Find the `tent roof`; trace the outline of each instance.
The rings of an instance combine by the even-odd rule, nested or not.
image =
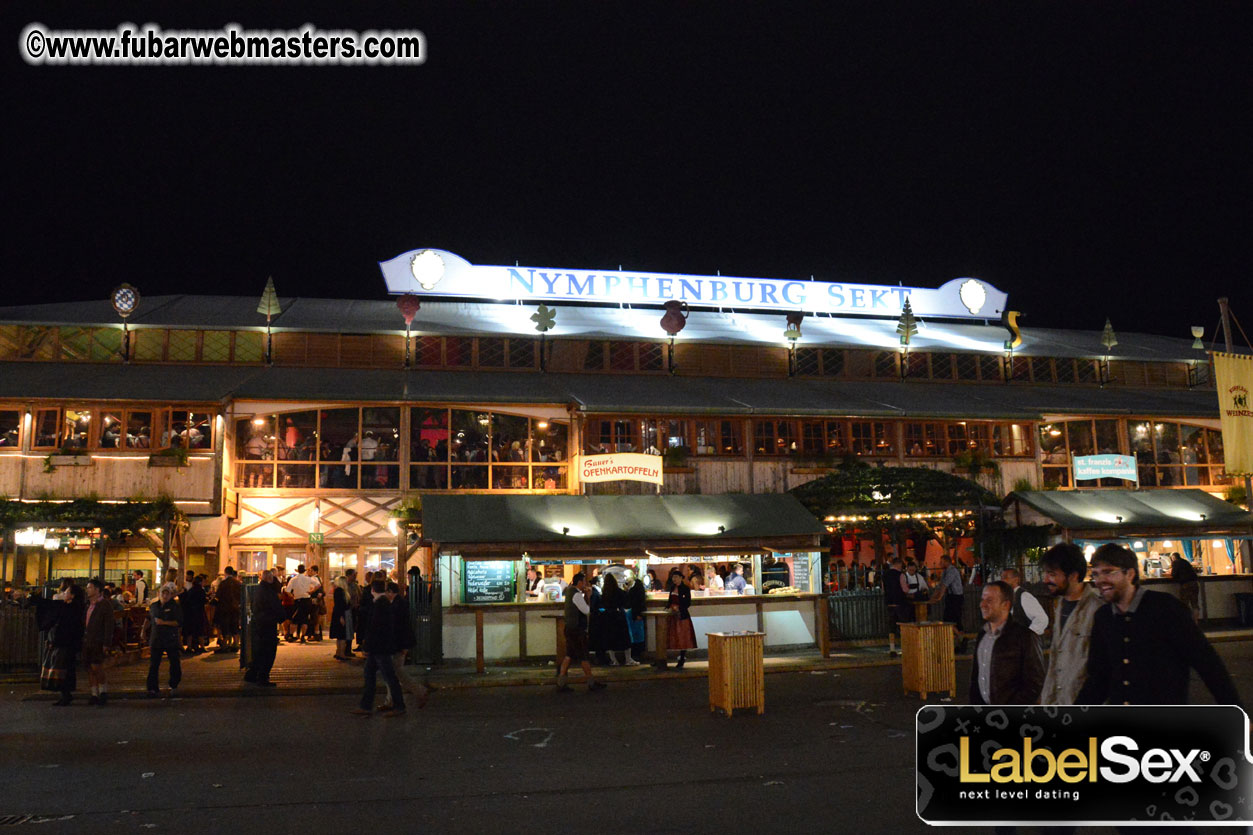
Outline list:
[[[1170,529],[1203,531],[1242,527],[1253,527],[1253,514],[1198,489],[1168,490],[1103,490],[1046,491],[1028,491],[1011,493],[1006,500],[1007,505],[1018,500],[1067,530],[1104,530],[1133,532],[1137,529]]]

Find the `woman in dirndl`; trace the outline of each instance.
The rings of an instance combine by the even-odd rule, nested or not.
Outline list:
[[[674,567],[669,574],[667,584],[669,592],[668,604],[670,611],[667,621],[668,633],[668,650],[679,650],[676,668],[681,669],[686,661],[686,651],[697,647],[695,633],[690,614],[691,590],[679,569]]]

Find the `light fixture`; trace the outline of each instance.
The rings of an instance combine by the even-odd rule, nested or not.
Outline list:
[[[723,525],[718,525],[718,530],[719,534],[724,534],[726,530],[725,526]]]
[[[1134,550],[1144,550],[1146,544],[1142,541],[1134,541],[1133,546]]]
[[[46,537],[44,543],[45,550],[51,551],[58,550],[61,545],[61,541],[59,537]]]
[[[562,529],[562,534],[564,535],[568,535],[570,530],[571,529],[567,526],[563,526]]]
[[[536,428],[541,431],[547,430],[549,426],[548,422],[542,420],[537,422]]]
[[[42,546],[46,539],[46,530],[42,529],[28,528],[15,531],[15,544],[19,546]]]
[[[261,417],[255,417],[252,421],[253,425],[260,426],[265,425],[265,418]]]
[[[397,520],[393,517],[388,519],[387,527],[389,532],[394,536],[398,535],[399,531]]]
[[[1197,350],[1204,350],[1204,345],[1202,339],[1206,330],[1201,326],[1191,326],[1190,331],[1193,338],[1192,349]]]
[[[1201,513],[1200,515],[1199,513],[1200,519],[1203,522],[1207,520],[1207,514]]]
[[[1164,548],[1171,548],[1172,546],[1172,541],[1168,540],[1164,540],[1162,544]]]
[[[1119,515],[1116,515],[1115,518],[1117,523],[1120,524],[1123,522],[1123,517]]]

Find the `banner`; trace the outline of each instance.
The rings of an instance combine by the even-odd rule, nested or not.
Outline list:
[[[1253,389],[1253,357],[1249,356],[1214,352],[1215,374],[1224,446],[1226,473],[1234,475],[1244,475],[1253,474],[1253,402],[1250,398],[1250,393]]]
[[[1131,823],[1175,824],[1253,823],[1253,766],[1248,757],[1249,722],[1240,707],[1215,705],[1171,706],[927,706],[917,713],[917,815],[926,823],[964,826],[1021,825],[1109,825]]]
[[[636,453],[614,453],[583,456],[580,461],[580,481],[590,483],[625,480],[641,481],[659,485],[663,483],[662,456]]]
[[[1115,454],[1100,454],[1102,455],[1075,456],[1073,460],[1074,476],[1076,481],[1091,480],[1103,478],[1118,478],[1138,482],[1136,459],[1132,456],[1127,456]]]

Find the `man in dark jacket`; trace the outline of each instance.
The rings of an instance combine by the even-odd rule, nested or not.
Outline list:
[[[252,663],[244,677],[247,682],[270,688],[276,686],[269,678],[275,660],[278,644],[277,627],[287,616],[279,598],[280,584],[269,569],[262,572],[259,585],[252,605],[250,626],[253,643]]]
[[[149,611],[150,641],[150,662],[147,680],[147,695],[154,699],[158,694],[160,664],[163,654],[169,658],[169,687],[171,697],[175,694],[181,679],[181,632],[184,618],[180,604],[175,598],[176,590],[174,583],[168,581],[160,587],[158,599],[151,604]]]
[[[393,709],[382,714],[389,718],[405,715],[406,710],[403,692],[398,680],[393,663],[393,655],[398,651],[399,645],[395,630],[395,623],[386,594],[386,579],[374,579],[366,593],[372,598],[369,608],[370,620],[366,627],[363,645],[366,655],[364,674],[364,689],[359,707],[353,710],[354,714],[369,716],[373,713],[377,683],[377,674],[381,672],[391,695]]]
[[[1134,552],[1110,542],[1098,548],[1091,559],[1091,575],[1097,591],[1106,602],[1095,614],[1088,659],[1087,679],[1077,698],[1078,704],[1137,704],[1172,705],[1188,703],[1189,669],[1196,670],[1218,704],[1240,704],[1236,687],[1221,660],[1198,627],[1186,606],[1170,594],[1146,590],[1138,586],[1138,562]]]
[[[903,563],[900,557],[893,557],[883,573],[884,602],[887,608],[889,628],[889,652],[896,654],[894,639],[900,633],[899,624],[912,621],[912,607],[902,586]]]
[[[1044,679],[1044,669],[1042,653],[1035,633],[1008,618],[1013,598],[1013,589],[1003,581],[994,581],[983,588],[980,605],[985,622],[975,647],[969,698],[971,704],[1033,705],[1038,702]]]

